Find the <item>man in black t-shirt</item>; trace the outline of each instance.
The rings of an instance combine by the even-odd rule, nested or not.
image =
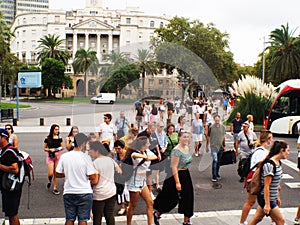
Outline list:
[[[236,116],[231,122],[230,125],[230,129],[232,136],[233,134],[234,142],[234,149],[237,150],[236,140],[238,135],[241,130],[243,122],[242,118],[241,120],[241,115],[239,111],[238,113],[237,111]]]
[[[19,172],[18,159],[16,155],[12,152],[10,151],[6,151],[10,145],[8,141],[9,140],[9,136],[7,131],[1,128],[0,131],[0,147],[2,150],[0,160],[0,178],[1,176],[0,185],[2,182],[2,177],[4,173],[13,173],[17,174]],[[12,225],[19,225],[20,223],[18,215],[18,212],[20,201],[22,190],[17,190],[11,191],[2,189],[2,187],[1,186],[2,202],[2,210],[9,219],[9,224]]]

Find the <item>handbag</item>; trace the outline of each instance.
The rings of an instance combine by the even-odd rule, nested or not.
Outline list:
[[[11,191],[17,191],[21,190],[24,182],[24,177],[19,175],[19,174],[8,173],[4,173],[2,176],[2,181],[1,186],[2,184],[2,190]]]
[[[218,154],[218,162],[220,166],[234,164],[236,163],[236,152],[233,150],[229,150],[222,153],[223,154]]]

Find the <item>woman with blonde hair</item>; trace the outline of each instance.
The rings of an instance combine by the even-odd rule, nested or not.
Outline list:
[[[257,142],[257,147],[252,155],[250,168],[252,168],[259,162],[265,159],[268,154],[269,154],[269,150],[266,148],[272,143],[273,139],[272,140],[273,136],[270,131],[262,131]],[[257,195],[253,195],[248,192],[247,194],[247,198],[244,204],[242,209],[242,213],[240,219],[240,224],[238,225],[246,225],[247,223],[246,219],[252,207],[255,203],[257,199]],[[251,173],[251,175],[249,174],[245,182],[245,186],[247,186],[247,179],[251,179],[250,175],[251,177],[256,169],[254,168]]]
[[[125,145],[125,150],[127,150],[128,149],[130,144],[135,140],[139,132],[138,128],[132,124],[131,125],[130,129],[129,129],[127,134],[121,138],[119,139],[123,141],[124,141]]]

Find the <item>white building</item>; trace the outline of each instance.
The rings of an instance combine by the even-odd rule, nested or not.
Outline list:
[[[73,58],[77,50],[81,48],[87,49],[90,48],[97,52],[98,59],[103,63],[103,56],[109,54],[113,51],[124,52],[131,58],[134,53],[134,47],[138,48],[142,48],[144,43],[148,44],[156,28],[164,26],[168,23],[169,18],[146,15],[137,8],[127,8],[123,10],[111,10],[102,8],[102,1],[98,0],[86,0],[86,8],[72,11],[62,11],[52,10],[48,12],[22,13],[17,15],[12,25],[11,30],[15,35],[11,42],[11,49],[22,62],[30,64],[36,64],[38,41],[44,36],[48,34],[57,34],[62,39],[66,39],[66,47],[72,56],[67,67],[67,72],[73,74],[72,66]],[[73,76],[74,83],[74,87],[77,87],[79,82],[82,80],[82,76]],[[96,78],[88,75],[87,81],[94,82]],[[92,94],[89,90],[87,94]]]

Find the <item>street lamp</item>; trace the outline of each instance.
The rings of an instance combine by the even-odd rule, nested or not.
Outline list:
[[[265,45],[266,41],[265,43],[265,37],[263,37],[263,45],[262,60],[262,80],[264,84],[265,74]]]

